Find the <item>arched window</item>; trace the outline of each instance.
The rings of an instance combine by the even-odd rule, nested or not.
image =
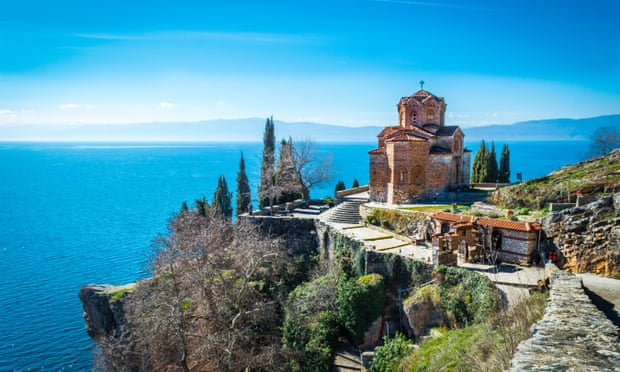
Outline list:
[[[415,110],[412,114],[412,120],[413,126],[417,126],[417,113]]]
[[[405,174],[404,170],[401,169],[399,172],[399,181],[400,183],[404,183],[405,181]]]

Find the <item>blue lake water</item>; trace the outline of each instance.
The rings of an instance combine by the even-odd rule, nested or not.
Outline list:
[[[165,233],[167,222],[179,209],[184,199],[190,204],[203,195],[211,199],[218,177],[225,175],[233,195],[240,154],[243,150],[254,197],[258,178],[262,143],[215,144],[126,144],[0,143],[0,334],[0,371],[23,370],[88,370],[91,366],[93,344],[85,332],[81,305],[76,293],[81,285],[92,283],[124,283],[134,281],[147,275],[144,269],[148,260],[150,242],[159,233]],[[542,176],[560,166],[582,160],[587,150],[587,142],[510,142],[512,175],[520,171],[525,179]],[[321,152],[332,154],[335,176],[332,182],[311,193],[314,198],[331,194],[338,179],[342,179],[348,187],[356,177],[362,185],[368,182],[368,151],[374,147],[374,143],[360,144],[320,144]],[[469,143],[470,148],[475,152],[480,143]],[[501,143],[496,143],[496,152],[501,152]]]

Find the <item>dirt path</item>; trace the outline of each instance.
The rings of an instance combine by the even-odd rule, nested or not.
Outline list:
[[[591,299],[595,306],[605,313],[608,318],[618,327],[620,328],[620,280],[600,276],[593,274],[578,274],[578,276],[582,278],[586,292]]]

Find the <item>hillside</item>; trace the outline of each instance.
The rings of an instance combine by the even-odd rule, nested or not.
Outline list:
[[[511,208],[521,208],[540,209],[552,202],[574,202],[579,194],[584,196],[613,193],[620,191],[620,149],[616,149],[606,156],[563,167],[544,177],[529,180],[525,182],[503,188],[493,196],[493,203]]]

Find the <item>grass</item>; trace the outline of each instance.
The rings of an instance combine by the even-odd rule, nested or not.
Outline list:
[[[403,360],[404,367],[411,371],[470,371],[474,370],[489,371],[500,371],[507,370],[519,342],[531,337],[530,328],[543,314],[547,298],[547,294],[534,294],[517,304],[511,309],[505,312],[500,312],[490,317],[483,323],[475,324],[465,328],[450,330],[443,328],[435,330],[442,335],[421,344],[419,349],[413,352]]]
[[[120,289],[113,292],[109,293],[109,295],[112,301],[117,301],[117,302],[122,300],[125,293],[133,292],[135,288],[136,287],[126,287],[121,289]]]

